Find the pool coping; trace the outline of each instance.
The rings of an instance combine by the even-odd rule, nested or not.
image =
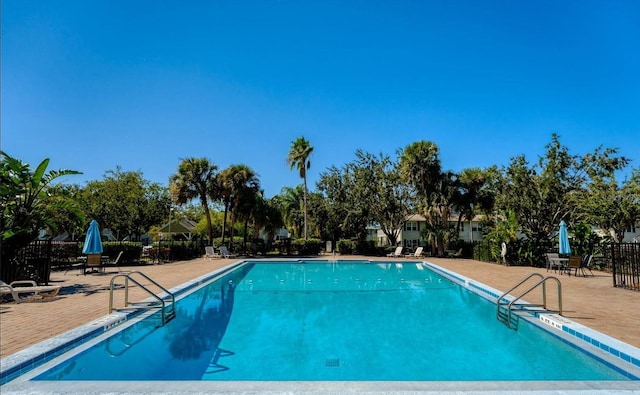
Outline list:
[[[0,360],[0,376],[3,394],[34,393],[62,393],[75,394],[100,393],[104,391],[147,394],[152,393],[237,393],[256,392],[283,393],[326,392],[337,393],[359,391],[370,393],[392,393],[396,391],[415,391],[419,393],[458,391],[524,392],[557,391],[605,392],[618,391],[640,391],[640,381],[515,381],[497,382],[493,381],[471,382],[360,382],[351,381],[343,382],[248,381],[206,382],[163,381],[127,382],[110,381],[105,389],[105,382],[95,381],[69,382],[39,382],[18,380],[21,376],[48,361],[78,346],[141,314],[137,312],[113,313],[30,347]],[[597,349],[593,357],[606,361],[616,357],[615,362],[623,361],[631,366],[632,378],[640,378],[640,349],[627,344],[555,314],[543,314],[544,320],[532,314],[539,322],[531,321],[538,325],[547,325],[544,329],[564,340],[571,336],[569,343],[578,340],[586,347]],[[495,303],[502,292],[476,281],[426,261],[412,261],[420,262],[469,290]],[[238,261],[172,288],[171,292],[180,295],[246,263],[256,261],[249,259]],[[299,259],[277,259],[277,261],[302,261]],[[360,259],[348,261],[375,262]],[[548,328],[556,329],[557,334]],[[187,382],[189,390],[184,389]]]

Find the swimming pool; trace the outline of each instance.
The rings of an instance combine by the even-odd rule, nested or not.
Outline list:
[[[162,327],[157,327],[157,318],[152,315],[141,321],[131,320],[95,339],[90,346],[81,347],[31,373],[29,382],[114,381],[198,380],[203,381],[339,381],[367,382],[482,381],[621,381],[635,378],[633,367],[623,369],[612,363],[604,352],[574,346],[561,331],[555,333],[524,322],[515,332],[495,320],[495,305],[483,297],[495,291],[422,262],[284,261],[246,261],[232,271],[219,275],[210,283],[191,287],[193,292],[181,296],[176,306],[177,318]]]

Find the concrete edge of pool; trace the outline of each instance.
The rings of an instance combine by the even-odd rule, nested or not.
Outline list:
[[[351,394],[355,393],[378,394],[434,394],[450,392],[457,393],[480,393],[507,394],[533,392],[538,394],[591,393],[624,394],[640,391],[640,386],[637,382],[627,381],[506,381],[492,382],[487,381],[445,382],[378,381],[364,382],[355,381],[347,382],[323,381],[296,382],[292,381],[239,381],[217,382],[187,381],[153,381],[149,382],[129,381],[94,382],[90,381],[75,381],[55,383],[38,382],[17,384],[3,390],[2,394],[53,394],[84,395],[107,393],[150,394],[252,394],[260,393],[279,394]]]
[[[115,313],[98,319],[2,359],[0,369],[3,394],[52,393],[84,394],[110,392],[119,392],[147,394],[154,393],[236,393],[259,392],[280,393],[325,392],[338,393],[344,392],[391,393],[398,391],[413,391],[420,393],[459,391],[524,392],[548,392],[569,391],[614,393],[619,392],[640,391],[640,381],[563,381],[455,382],[313,382],[239,381],[217,382],[152,381],[106,382],[85,381],[79,382],[36,382],[29,379],[40,366],[59,355],[99,336],[126,321],[135,318],[140,313]],[[533,323],[570,343],[585,342],[582,346],[595,348],[586,352],[614,366],[619,366],[622,360],[626,368],[616,368],[631,377],[640,377],[640,349],[634,347],[557,315],[544,314],[552,319]],[[428,262],[421,262],[469,290],[495,303],[501,292],[476,281]],[[241,260],[170,289],[178,295],[183,295],[188,291],[218,277],[250,260]],[[277,261],[300,261],[299,259]]]

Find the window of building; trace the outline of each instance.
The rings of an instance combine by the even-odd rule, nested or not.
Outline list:
[[[405,231],[418,231],[419,229],[418,222],[412,221],[405,223]]]

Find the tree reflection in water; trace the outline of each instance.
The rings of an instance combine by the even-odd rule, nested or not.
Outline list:
[[[170,352],[175,359],[182,360],[194,360],[206,357],[214,371],[222,371],[228,368],[217,364],[217,360],[220,356],[231,355],[230,351],[222,350],[218,348],[228,326],[232,313],[236,286],[254,265],[246,265],[203,289],[197,308],[191,313],[184,309],[178,308],[176,318],[176,325],[172,325],[172,329],[167,333],[170,343]]]

